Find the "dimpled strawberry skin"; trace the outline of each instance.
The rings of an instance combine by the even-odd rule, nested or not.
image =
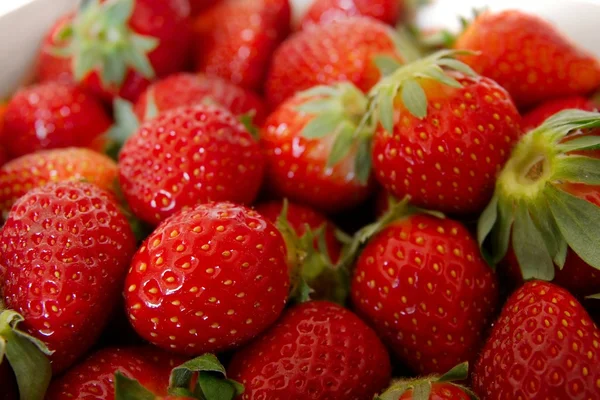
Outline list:
[[[127,220],[119,210],[118,205],[110,194],[89,183],[77,182],[62,182],[35,189],[19,199],[14,205],[0,234],[0,245],[2,249],[0,275],[5,277],[3,288],[4,301],[7,308],[15,310],[24,316],[25,320],[21,325],[23,329],[45,342],[54,353],[50,358],[55,373],[69,366],[93,345],[108,319],[118,298],[125,274],[134,251],[135,239]]]
[[[7,214],[16,200],[32,189],[43,186],[50,182],[84,180],[108,191],[113,191],[115,183],[118,177],[118,167],[116,163],[106,156],[86,148],[67,148],[41,151],[29,154],[13,160],[0,167],[0,209],[3,215]]]
[[[253,338],[275,321],[285,305],[290,284],[285,243],[276,227],[257,213],[246,208],[228,203],[212,203],[198,206],[192,210],[180,212],[167,220],[151,234],[135,256],[125,284],[126,308],[133,327],[145,339],[158,346],[171,351],[192,355],[233,348]]]
[[[415,371],[422,373],[444,373],[461,362],[474,360],[482,341],[482,336],[494,312],[497,301],[497,284],[492,269],[481,259],[477,243],[460,223],[447,219],[442,220],[426,215],[416,215],[397,222],[385,229],[369,242],[358,260],[351,288],[352,299],[358,313],[366,318],[397,355]]]
[[[261,186],[264,167],[263,156],[259,146],[231,113],[219,107],[199,105],[170,110],[143,124],[135,135],[125,143],[119,157],[120,181],[123,192],[134,214],[148,223],[156,224],[178,211],[206,201],[232,201],[237,203],[248,204],[253,202]]]
[[[287,311],[278,323],[262,337],[236,354],[229,368],[229,375],[246,386],[241,399],[246,400],[273,399],[323,399],[367,400],[387,386],[391,373],[390,361],[385,348],[372,330],[350,311],[332,303],[313,301],[299,305]]]
[[[400,199],[409,194],[415,205],[448,213],[470,214],[480,212],[488,203],[493,193],[496,177],[511,153],[512,148],[521,135],[519,114],[506,91],[492,80],[483,77],[471,78],[455,72],[452,76],[461,82],[464,87],[457,89],[430,80],[423,82],[429,100],[427,116],[421,120],[411,115],[400,102],[396,102],[394,131],[390,134],[381,127],[375,134],[373,146],[373,163],[375,175],[384,188]]]
[[[505,306],[474,368],[473,387],[482,400],[520,399],[537,400],[561,400],[566,399],[579,400],[600,399],[600,370],[598,366],[600,350],[600,332],[584,309],[569,292],[550,283],[534,281],[527,283],[511,296]]]

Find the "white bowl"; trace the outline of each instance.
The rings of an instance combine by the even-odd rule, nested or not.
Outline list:
[[[42,36],[59,16],[76,6],[79,0],[0,0],[0,74],[0,100],[11,93],[31,76],[32,64]],[[488,6],[492,10],[514,8],[535,13],[553,22],[574,41],[600,58],[600,42],[596,37],[596,31],[600,17],[600,0],[435,0],[419,14],[418,24],[425,27],[444,27],[450,29],[458,29],[458,16],[470,17],[472,9]],[[294,11],[294,20],[298,21],[313,0],[291,0]]]

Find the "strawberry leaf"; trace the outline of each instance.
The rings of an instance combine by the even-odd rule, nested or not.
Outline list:
[[[589,157],[572,155],[558,160],[555,166],[555,171],[553,175],[553,180],[558,180],[576,183],[582,183],[590,185],[600,185],[600,159],[591,158]]]
[[[126,377],[120,371],[116,371],[114,380],[115,392],[115,400],[155,400],[157,396],[140,384],[137,380]]]
[[[497,229],[493,230],[492,240],[494,257],[493,262],[494,265],[501,261],[507,253],[508,249],[512,226],[514,220],[513,207],[511,203],[503,199],[499,199],[498,206],[498,216],[499,214]]]
[[[337,164],[347,156],[350,152],[354,143],[354,131],[352,127],[348,124],[344,122],[339,130],[339,131],[333,145],[327,161],[327,167],[330,168]]]
[[[595,150],[600,149],[600,136],[583,136],[578,138],[577,138],[561,144],[557,146],[558,150],[562,152],[566,152],[586,150]]]
[[[561,236],[559,243],[558,250],[555,256],[554,257],[554,261],[555,263],[559,268],[561,270],[563,269],[565,264],[568,252],[568,245],[566,241]]]
[[[468,369],[469,365],[468,362],[464,362],[454,367],[435,381],[440,382],[451,382],[460,381],[464,380],[468,378]]]
[[[596,269],[600,269],[600,208],[593,204],[567,193],[552,186],[548,185],[545,191],[551,211],[562,234],[569,246],[587,263]]]
[[[226,371],[216,356],[212,354],[205,354],[195,358],[180,365],[172,370],[170,381],[170,388],[182,387],[185,388],[189,387],[192,377],[195,372],[216,372],[225,376]]]
[[[196,397],[200,394],[200,398],[208,400],[232,400],[239,394],[236,387],[229,382],[211,374],[200,374],[197,382],[197,386]]]
[[[359,182],[365,185],[367,184],[371,175],[372,161],[371,140],[361,140],[358,145],[355,161],[355,170],[356,176]]]
[[[153,119],[157,117],[159,113],[158,107],[156,103],[153,87],[148,92],[146,98],[146,108],[144,114],[144,119],[147,120]]]
[[[403,65],[395,58],[388,55],[383,54],[381,55],[376,55],[373,59],[373,61],[382,76],[389,76],[399,68]]]
[[[401,91],[401,95],[403,103],[410,113],[417,118],[422,119],[427,116],[427,98],[423,89],[417,81],[412,79],[409,79],[402,84]]]
[[[338,126],[343,120],[343,115],[336,112],[327,112],[318,115],[305,125],[301,133],[302,136],[308,139],[322,138],[334,132]]]
[[[431,389],[431,382],[429,381],[423,381],[418,384],[413,388],[412,397],[415,400],[428,400],[430,399]]]
[[[541,199],[540,201],[534,201],[529,203],[529,212],[534,224],[541,235],[546,246],[552,258],[555,257],[560,253],[563,240],[559,230],[555,222],[551,212],[545,200]]]
[[[483,247],[485,240],[492,231],[498,219],[498,197],[494,196],[490,202],[484,210],[479,219],[477,229],[477,236],[478,242],[480,247]]]
[[[474,77],[478,74],[467,64],[455,59],[446,58],[438,61],[438,65],[444,67],[460,72],[468,76]]]
[[[586,296],[586,299],[589,299],[600,300],[600,294],[596,294],[594,295]]]

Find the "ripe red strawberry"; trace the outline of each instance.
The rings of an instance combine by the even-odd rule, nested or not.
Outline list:
[[[325,239],[327,247],[327,253],[333,262],[338,262],[342,248],[342,244],[336,237],[336,227],[327,217],[316,211],[308,207],[295,203],[288,203],[287,220],[298,236],[301,237],[306,233],[308,229],[315,231],[325,226]],[[255,208],[262,216],[275,223],[282,213],[284,207],[284,203],[280,201],[272,201],[266,203],[258,204]],[[318,245],[315,240],[315,249],[318,249]]]
[[[101,143],[102,137],[109,129],[112,122],[101,103],[84,91],[74,85],[50,82],[21,89],[7,104],[4,116],[4,124],[0,138],[3,145],[11,158],[17,157],[43,149],[71,147],[87,147],[98,148]]]
[[[393,25],[400,19],[403,9],[403,0],[322,0],[315,0],[301,22],[302,29],[306,29],[311,27],[316,24],[325,24],[348,17],[359,16],[371,17],[387,24]]]
[[[196,69],[207,74],[221,77],[239,86],[252,90],[258,91],[262,88],[264,79],[273,53],[282,40],[286,37],[290,29],[291,12],[289,0],[226,0],[200,15],[194,22],[197,46],[196,55]]]
[[[135,134],[124,144],[119,157],[120,181],[123,192],[134,214],[144,221],[155,225],[176,212],[210,200],[249,204],[254,201],[262,182],[264,163],[260,148],[245,128],[226,109],[205,105],[199,105],[174,109],[161,114],[155,119],[145,122]]]
[[[581,96],[572,96],[569,97],[546,101],[523,115],[522,124],[524,132],[527,132],[541,125],[545,120],[561,111],[569,109],[578,109],[588,111],[593,111],[597,110],[597,106],[589,99]]]
[[[69,77],[95,92],[104,99],[111,100],[114,96],[118,96],[134,101],[153,78],[166,76],[180,70],[187,65],[191,41],[191,26],[189,22],[190,5],[188,0],[167,0],[158,2],[153,0],[93,0],[85,3],[75,16],[66,16],[53,27],[45,39],[38,62],[38,76],[43,80]],[[112,45],[110,41],[119,41],[119,46]]]
[[[472,391],[465,387],[452,382],[466,380],[468,376],[468,363],[464,363],[455,367],[442,376],[435,376],[405,380],[400,380],[396,382],[382,394],[376,397],[375,400],[473,400],[475,396]]]
[[[307,302],[288,310],[276,325],[261,337],[235,355],[229,368],[231,377],[244,385],[246,389],[240,399],[249,400],[285,398],[294,399],[340,399],[357,400],[370,399],[388,384],[391,372],[389,357],[385,348],[372,330],[351,312],[346,309],[328,302]]]
[[[298,92],[317,86],[349,81],[363,91],[367,91],[379,81],[381,74],[374,62],[374,56],[386,55],[401,61],[401,59],[394,42],[394,33],[390,27],[378,21],[364,17],[354,17],[323,25],[304,31],[296,33],[282,44],[275,53],[267,79],[265,92],[270,106],[274,108]]]
[[[403,217],[387,226],[368,242],[357,262],[351,292],[353,302],[359,314],[365,317],[399,357],[414,370],[423,373],[433,373],[446,371],[458,363],[475,359],[489,320],[493,315],[497,302],[497,291],[496,280],[492,270],[480,256],[477,243],[460,223],[423,214]]]
[[[158,396],[166,396],[171,369],[187,361],[179,356],[174,356],[155,349],[141,347],[139,348],[105,348],[90,355],[87,359],[70,370],[51,384],[46,399],[51,400],[74,399],[113,399],[115,395],[114,378],[116,370],[130,379],[134,379]]]
[[[148,96],[153,101],[157,111],[161,112],[182,106],[215,103],[229,110],[235,115],[242,115],[249,114],[254,115],[254,122],[261,125],[266,115],[266,107],[260,97],[249,91],[232,84],[225,80],[217,77],[210,77],[201,74],[197,75],[185,73],[180,73],[168,77],[151,85],[140,97],[135,106],[135,112],[140,120],[144,120],[148,113]]]
[[[126,308],[131,322],[140,336],[158,346],[175,352],[194,355],[237,347],[255,337],[275,321],[285,305],[290,285],[286,244],[276,227],[254,211],[228,203],[201,204],[191,210],[179,212],[165,221],[150,235],[134,257],[125,285]]]
[[[514,10],[495,13],[486,12],[479,15],[456,40],[454,48],[481,52],[477,55],[465,55],[462,59],[470,65],[475,71],[496,81],[508,91],[517,105],[521,107],[530,106],[546,100],[574,95],[584,95],[593,91],[600,86],[600,62],[590,54],[578,48],[547,22],[538,17]]]
[[[2,251],[0,276],[4,277],[3,294],[6,307],[18,312],[25,318],[22,328],[45,343],[54,352],[50,357],[54,373],[63,371],[86,352],[95,342],[112,311],[112,306],[116,303],[125,273],[135,249],[135,239],[127,220],[121,213],[118,205],[110,194],[89,183],[77,182],[62,182],[31,190],[14,204],[4,226],[0,232],[0,244]]]
[[[600,332],[581,305],[565,290],[554,285],[537,281],[527,283],[509,298],[474,368],[473,387],[482,400],[516,399],[520,398],[530,400],[595,399],[600,396],[600,371],[597,367],[599,361],[600,339]]]
[[[483,77],[473,76],[467,67],[458,64],[457,69],[464,72],[444,72],[435,64],[455,66],[456,60],[447,59],[448,52],[435,53],[431,58],[406,65],[382,81],[374,91],[381,123],[374,134],[373,143],[373,166],[376,177],[386,190],[398,198],[409,196],[415,205],[449,213],[468,214],[480,212],[491,198],[497,174],[510,155],[513,146],[521,135],[519,114],[506,91],[493,81]],[[413,75],[427,68],[438,68],[442,78]],[[390,102],[390,90],[393,98]]]
[[[191,12],[192,15],[196,15],[205,10],[208,9],[213,6],[221,0],[190,0]]]
[[[265,153],[267,164],[265,181],[268,189],[276,196],[287,198],[325,212],[336,212],[352,208],[362,203],[370,194],[372,184],[361,182],[355,171],[359,150],[358,146],[354,148],[334,165],[330,161],[330,155],[338,138],[356,128],[366,108],[367,101],[356,88],[345,84],[329,89],[335,92],[331,97],[297,95],[280,105],[267,119],[261,131],[261,143]],[[321,124],[322,118],[329,119],[333,114],[336,119]],[[310,104],[316,104],[317,110],[312,109]],[[369,158],[368,149],[363,152]]]
[[[116,163],[105,155],[83,148],[66,148],[64,149],[44,150],[17,158],[0,167],[0,185],[3,189],[0,193],[0,211],[4,217],[10,210],[16,200],[32,189],[43,186],[50,182],[85,180],[107,191],[114,191],[114,186],[118,176],[118,167]]]

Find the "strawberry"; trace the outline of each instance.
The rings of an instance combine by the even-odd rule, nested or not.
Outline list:
[[[109,158],[101,154],[85,148],[68,148],[40,151],[17,158],[0,167],[0,185],[3,189],[0,193],[0,210],[5,217],[16,200],[32,189],[43,186],[49,182],[86,180],[107,191],[113,191],[115,183],[118,177],[118,168],[116,163]]]
[[[387,225],[368,241],[357,261],[351,291],[352,300],[359,314],[365,317],[388,344],[399,358],[414,370],[423,373],[434,373],[446,371],[459,362],[475,360],[486,327],[495,310],[498,294],[495,276],[479,254],[477,243],[464,226],[457,222],[424,214],[405,215]],[[402,209],[402,203],[389,212]]]
[[[390,25],[394,25],[399,20],[403,10],[403,0],[352,0],[348,1],[344,0],[316,0],[312,4],[307,13],[303,18],[301,24],[303,30],[311,27],[316,24],[326,24],[338,20],[354,16],[363,16],[373,18]]]
[[[496,175],[509,157],[513,146],[520,136],[520,116],[509,96],[498,84],[487,78],[477,76],[465,65],[451,58],[453,52],[443,51],[398,69],[379,83],[371,93],[374,103],[371,107],[371,115],[376,121],[372,147],[373,166],[376,177],[386,190],[398,198],[409,196],[415,205],[449,213],[462,214],[479,213],[492,197]]]
[[[332,261],[337,262],[341,255],[342,245],[336,237],[336,226],[322,214],[308,207],[294,203],[288,203],[287,220],[290,225],[298,236],[303,236],[309,230],[315,231],[321,228],[325,227],[325,239],[328,254]],[[258,204],[255,208],[258,213],[272,222],[276,223],[278,218],[280,217],[284,208],[284,203],[280,201],[272,201],[266,203]],[[318,249],[318,245],[315,241],[315,249]]]
[[[389,357],[385,348],[372,330],[351,312],[337,305],[326,302],[307,302],[288,310],[275,326],[258,339],[235,355],[229,368],[230,376],[245,385],[245,391],[240,398],[244,400],[271,399],[369,399],[388,384],[391,372]]]
[[[396,382],[382,394],[374,399],[376,400],[471,400],[476,398],[473,392],[467,388],[453,382],[467,379],[468,373],[468,363],[462,363],[441,376],[435,376],[405,380],[400,380]]]
[[[43,80],[70,77],[106,100],[110,100],[118,96],[134,101],[154,77],[163,77],[180,70],[187,65],[192,38],[189,17],[190,9],[188,0],[167,0],[158,2],[153,0],[93,0],[84,2],[75,16],[66,16],[53,27],[45,39],[38,62],[38,76]]]
[[[381,75],[374,62],[375,56],[385,55],[400,61],[402,58],[396,48],[393,29],[378,21],[364,17],[354,17],[319,26],[295,34],[284,42],[275,52],[267,78],[265,91],[268,102],[274,108],[296,93],[320,85],[329,85],[340,82],[349,82],[366,92],[379,81]]]
[[[126,218],[121,213],[112,195],[89,183],[77,182],[60,182],[31,190],[15,203],[0,233],[0,244],[2,252],[0,261],[4,301],[8,309],[14,310],[25,317],[22,326],[25,331],[42,341],[54,352],[50,357],[53,371],[57,373],[63,371],[86,352],[94,343],[107,321],[116,302],[130,259],[134,252],[135,240]]]
[[[550,117],[561,111],[569,109],[578,109],[588,111],[596,111],[597,107],[591,100],[581,96],[572,96],[569,97],[551,100],[545,102],[523,115],[522,124],[524,131],[528,131],[537,127]]]
[[[50,82],[21,89],[7,104],[4,116],[4,124],[2,131],[1,141],[11,159],[43,149],[71,147],[98,147],[99,141],[113,123],[100,102],[81,89],[73,85],[54,82]]]
[[[167,389],[169,385],[169,377],[172,369],[186,360],[183,358],[150,348],[141,347],[137,348],[106,348],[93,353],[85,360],[54,381],[50,387],[46,399],[50,400],[73,399],[113,399],[115,395],[114,376],[116,371],[131,379],[135,379],[158,396],[167,395]]]
[[[273,53],[282,40],[286,37],[290,29],[291,11],[289,0],[226,0],[200,15],[194,22],[197,46],[196,55],[196,70],[207,74],[221,77],[239,86],[252,90],[259,91],[262,87],[265,76]]]
[[[257,213],[246,208],[228,203],[200,204],[191,210],[177,213],[165,221],[150,235],[134,257],[125,284],[126,307],[130,321],[140,336],[158,346],[174,352],[193,355],[237,347],[258,335],[276,320],[285,305],[289,289],[288,256],[285,241],[275,226]]]
[[[503,263],[509,277],[516,281],[536,279],[555,282],[582,297],[596,293],[600,278],[600,257],[596,250],[595,239],[600,233],[597,223],[600,219],[600,195],[596,173],[600,165],[600,153],[595,149],[596,143],[600,143],[600,113],[577,110],[566,110],[554,115],[537,128],[527,133],[516,146],[511,157],[498,177],[494,196],[479,220],[478,237],[482,249],[492,264]]]
[[[469,50],[480,53],[475,55],[463,55],[462,60],[470,65],[475,71],[496,81],[508,91],[518,107],[527,107],[547,100],[575,95],[584,95],[593,91],[600,86],[600,63],[590,54],[578,48],[547,22],[540,18],[520,11],[510,10],[497,13],[486,12],[479,15],[456,40],[454,48]]]
[[[549,283],[534,281],[527,283],[509,298],[474,368],[473,387],[482,400],[509,399],[550,400],[574,399],[597,399],[600,395],[600,370],[596,367],[599,360],[600,332],[581,305],[565,290]]]
[[[191,12],[192,15],[196,15],[208,9],[218,3],[221,0],[190,0]]]
[[[148,98],[153,101],[157,112],[161,112],[182,106],[190,105],[215,103],[229,110],[235,115],[241,115],[250,114],[254,116],[254,120],[258,125],[263,123],[267,109],[258,95],[230,83],[223,79],[216,77],[210,77],[201,74],[197,75],[185,73],[180,73],[168,77],[151,85],[140,97],[135,106],[135,112],[139,120],[144,120],[151,110],[148,103]]]
[[[264,163],[260,148],[243,126],[226,109],[205,105],[199,105],[174,109],[161,114],[155,119],[145,122],[140,128],[125,144],[119,156],[120,181],[123,192],[134,214],[144,221],[155,225],[176,212],[210,200],[219,201],[231,201],[248,204],[254,201],[262,182]]]
[[[277,108],[268,118],[261,132],[261,143],[267,159],[266,178],[267,188],[276,196],[288,198],[326,212],[335,212],[351,208],[362,203],[370,194],[370,183],[361,183],[355,172],[356,158],[363,154],[362,159],[369,159],[368,148],[354,149],[333,165],[329,157],[339,138],[343,138],[355,129],[367,105],[367,101],[359,90],[348,84],[341,84],[333,88],[322,89],[333,93],[327,98],[317,93],[312,96],[311,91],[293,97]]]

